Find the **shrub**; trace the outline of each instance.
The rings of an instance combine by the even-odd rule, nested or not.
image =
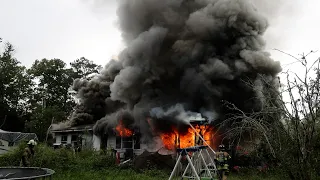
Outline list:
[[[76,154],[72,151],[67,149],[62,149],[54,150],[54,149],[42,144],[35,147],[35,155],[31,164],[32,166],[37,167],[43,167],[52,169],[56,171],[60,171],[68,169],[69,170],[93,170],[113,167],[115,164],[115,159],[110,156],[105,154],[101,154],[92,150],[84,150],[81,152]],[[0,157],[0,166],[19,166],[22,154],[25,147],[25,143],[11,152],[5,154]]]

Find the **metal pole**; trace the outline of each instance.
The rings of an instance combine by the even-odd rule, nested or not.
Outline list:
[[[189,123],[190,126],[197,134],[204,142],[210,149],[215,155],[216,153],[204,139],[196,130],[192,125],[193,124]]]
[[[186,174],[188,169],[189,169],[190,164],[189,162],[182,176],[184,177]],[[194,154],[191,158],[192,161],[194,157]]]
[[[209,169],[204,158],[202,154],[201,155],[202,150],[200,150],[200,156],[202,160],[203,164],[204,162],[205,169],[207,172],[210,178],[213,178]]]
[[[207,149],[204,151],[208,154],[206,155],[209,156],[212,166],[213,164],[214,170],[216,172],[214,172],[216,176],[217,170],[216,166],[209,153]]]
[[[199,177],[197,172],[194,166],[193,165],[191,160],[188,154],[186,156],[189,163],[194,173],[197,180],[200,180],[200,177]]]
[[[169,180],[173,180],[172,179],[177,168],[179,163],[180,163],[181,158],[182,158],[181,154],[180,154],[177,161],[171,174],[169,178]]]
[[[183,177],[187,174],[187,170],[188,170],[190,165],[189,162],[182,176]]]

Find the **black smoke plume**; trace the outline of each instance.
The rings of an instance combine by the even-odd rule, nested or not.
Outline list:
[[[277,89],[275,81],[277,75],[281,70],[280,63],[271,59],[269,53],[263,51],[266,43],[262,37],[268,26],[268,21],[258,13],[252,4],[245,0],[129,0],[121,1],[117,12],[122,36],[127,46],[119,55],[119,60],[111,60],[97,77],[90,81],[78,80],[74,81],[74,88],[77,92],[81,102],[71,118],[71,125],[95,123],[95,134],[102,134],[117,123],[122,114],[126,114],[125,124],[140,127],[142,134],[146,135],[150,134],[150,125],[146,118],[152,118],[165,132],[166,124],[178,124],[177,119],[190,112],[198,112],[213,122],[223,119],[228,110],[222,105],[222,101],[229,101],[245,112],[257,111],[263,106],[265,86],[260,77],[267,77],[268,84]],[[253,82],[254,88],[250,86],[248,82]]]

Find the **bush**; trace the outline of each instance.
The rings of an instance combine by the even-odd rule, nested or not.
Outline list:
[[[60,171],[68,169],[69,170],[82,170],[80,171],[89,170],[94,170],[106,168],[114,167],[115,163],[115,159],[110,156],[105,154],[101,154],[92,150],[84,150],[76,154],[72,151],[67,149],[61,149],[55,150],[52,148],[42,144],[35,147],[35,155],[31,165],[35,167],[41,167],[48,168],[52,169],[56,171]],[[26,146],[25,144],[21,145],[13,151],[0,156],[0,166],[19,166],[21,158],[23,151]]]

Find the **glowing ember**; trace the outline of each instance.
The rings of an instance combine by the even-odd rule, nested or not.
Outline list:
[[[126,128],[122,122],[122,120],[120,120],[118,126],[117,124],[116,129],[121,137],[129,137],[133,135],[133,131],[129,129]]]
[[[190,127],[186,133],[178,133],[178,131],[174,128],[172,128],[172,132],[166,133],[162,133],[160,136],[164,145],[166,149],[172,150],[175,148],[185,148],[200,145],[206,145],[198,136],[196,132]],[[213,138],[212,140],[213,134],[213,128],[209,126],[203,125],[199,125],[195,126],[196,131],[201,135],[208,145],[212,146],[213,144]]]

